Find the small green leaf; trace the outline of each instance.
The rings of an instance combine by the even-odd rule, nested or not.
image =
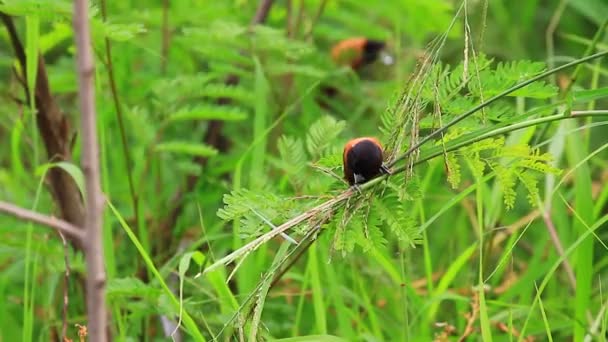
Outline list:
[[[112,24],[105,22],[101,22],[99,27],[95,25],[105,36],[111,40],[118,41],[124,41],[129,40],[135,38],[138,34],[142,34],[146,32],[146,30],[143,25],[139,23],[123,24]]]
[[[237,121],[246,119],[248,114],[238,107],[224,106],[199,106],[192,108],[183,108],[172,114],[168,118],[169,121],[207,120]]]
[[[190,265],[190,262],[192,258],[193,252],[188,252],[183,255],[180,260],[178,268],[178,273],[180,278],[180,282],[181,282],[181,278],[183,278],[188,269]]]
[[[327,150],[332,144],[337,136],[342,132],[346,124],[344,121],[336,121],[333,117],[325,115],[319,119],[310,126],[306,139],[306,146],[309,153],[314,156],[321,156],[326,154]]]
[[[583,102],[583,103],[599,99],[608,97],[608,86],[603,88],[594,89],[588,90],[581,90],[573,92],[573,101],[578,103]]]
[[[23,130],[24,128],[23,120],[21,118],[15,122],[11,131],[11,160],[12,170],[15,175],[22,175],[26,173],[23,166],[21,148],[20,148]]]
[[[206,260],[206,256],[202,253],[199,251],[196,251],[192,252],[192,259],[198,266],[202,266],[205,262]]]
[[[188,142],[172,141],[158,144],[155,148],[155,151],[160,152],[168,152],[175,153],[184,154],[203,157],[211,157],[217,155],[218,151],[214,148],[210,146],[203,144],[190,143]]]
[[[69,174],[75,182],[80,192],[83,197],[85,196],[85,192],[84,175],[81,169],[76,165],[70,162],[64,161],[60,162],[52,163],[47,163],[39,166],[36,170],[35,175],[43,177],[50,168],[57,167],[63,170]]]
[[[106,290],[107,296],[111,298],[114,297],[152,297],[154,298],[160,295],[160,290],[154,288],[146,284],[137,278],[132,277],[120,278],[109,279]]]

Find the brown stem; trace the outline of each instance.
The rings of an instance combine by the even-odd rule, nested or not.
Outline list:
[[[94,78],[94,62],[91,47],[90,29],[88,19],[88,0],[74,0],[74,25],[80,105],[81,110],[82,144],[82,168],[85,176],[86,186],[86,201],[85,226],[87,239],[84,244],[85,248],[87,272],[86,285],[86,295],[88,322],[89,340],[94,342],[107,340],[106,329],[107,313],[105,299],[105,276],[102,236],[103,197],[100,186],[99,149],[97,137]]]
[[[543,213],[542,217],[544,221],[550,236],[552,242],[557,252],[560,257],[564,255],[564,249],[559,238],[559,234],[558,234],[552,219],[548,210]],[[567,276],[569,284],[573,291],[577,290],[576,289],[576,278],[572,267],[568,260],[564,259],[562,266],[563,266]]]
[[[477,319],[479,312],[479,296],[477,292],[475,292],[472,299],[470,305],[472,310],[466,314],[467,323],[464,331],[461,336],[458,340],[460,342],[466,341],[469,336],[474,332],[474,325]]]
[[[22,208],[6,202],[0,201],[0,212],[17,218],[23,220],[39,224],[56,230],[70,237],[70,239],[74,241],[83,239],[83,234],[79,227],[77,227],[70,223],[55,217],[45,215]]]
[[[168,62],[168,55],[170,44],[169,16],[169,0],[163,0],[162,21],[162,36],[161,59],[161,74],[165,75]]]
[[[292,32],[293,36],[296,36],[304,17],[305,9],[305,0],[300,0],[300,5],[293,25],[293,29]]]
[[[36,119],[39,132],[43,139],[48,158],[54,161],[71,161],[71,137],[68,119],[60,109],[51,92],[43,58],[40,54],[38,61],[38,66],[35,89],[31,90],[26,83],[22,84],[27,99],[32,90],[35,95],[35,104],[37,112]],[[84,223],[84,207],[82,197],[76,183],[68,173],[59,168],[52,168],[48,171],[47,176],[53,197],[61,213],[63,219],[75,226],[82,227]],[[6,28],[15,54],[23,72],[21,79],[26,79],[26,56],[12,19],[6,13],[0,13],[0,17]],[[77,248],[82,249],[81,240],[72,241]],[[68,236],[72,238],[73,234]]]
[[[71,271],[70,272],[69,253],[69,248],[66,240],[64,236],[60,231],[58,233],[62,241],[64,256],[65,269],[64,276],[63,302],[62,323],[62,331],[61,335],[62,337],[62,342],[67,340],[68,309],[69,301],[69,279]]]
[[[252,26],[260,24],[266,21],[266,19],[271,8],[273,3],[273,0],[260,0],[260,3],[256,11],[255,15],[252,19],[251,24]]]
[[[26,58],[25,54],[24,49],[18,37],[17,31],[11,18],[6,14],[0,12],[0,16],[6,28],[9,35],[12,46],[18,61],[20,62],[24,76],[26,71],[25,64]],[[25,82],[23,82],[24,90],[26,97],[26,101],[30,98],[29,91]],[[26,77],[20,78],[17,79],[23,80]]]
[[[293,0],[287,0],[286,3],[286,35],[288,38],[292,38],[293,36]]]

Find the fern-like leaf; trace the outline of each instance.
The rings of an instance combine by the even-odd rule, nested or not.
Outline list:
[[[330,116],[323,116],[311,125],[306,138],[306,146],[310,155],[317,157],[323,155],[326,150],[331,146],[339,134],[341,133],[345,126],[345,122],[336,120]]]
[[[516,187],[516,177],[514,169],[500,165],[494,162],[493,167],[496,173],[498,182],[503,193],[503,200],[505,205],[507,209],[511,209],[514,207],[516,196],[515,185]]]
[[[223,105],[212,105],[209,104],[205,105],[200,105],[188,108],[182,108],[168,116],[168,121],[179,121],[204,120],[240,121],[247,118],[247,113],[239,107]]]
[[[286,172],[289,177],[289,181],[298,189],[305,181],[306,175],[303,173],[306,166],[307,158],[303,143],[300,139],[283,136],[279,139],[278,148],[282,161],[281,166]]]

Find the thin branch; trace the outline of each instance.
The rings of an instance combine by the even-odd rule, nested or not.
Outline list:
[[[71,273],[69,259],[69,248],[66,240],[64,236],[60,231],[58,233],[62,241],[64,256],[65,269],[64,276],[63,304],[62,321],[62,340],[65,341],[67,340],[68,307],[69,305],[69,278]]]
[[[547,52],[547,64],[549,68],[553,68],[555,64],[554,47],[554,39],[553,37],[561,18],[564,11],[568,3],[568,0],[561,0],[557,6],[551,18],[548,26],[545,32],[545,40]],[[552,83],[555,83],[555,76],[551,75],[552,79]]]
[[[507,126],[494,129],[490,131],[481,132],[474,132],[462,137],[465,137],[453,140],[454,144],[445,149],[444,151],[436,147],[431,148],[423,153],[423,157],[415,161],[413,164],[418,165],[443,154],[445,152],[450,152],[482,140],[503,135],[522,129],[547,123],[569,119],[589,117],[608,117],[608,111],[587,111],[581,112],[576,115],[569,115],[557,114],[550,116],[529,120]],[[383,175],[360,186],[361,191],[381,181],[391,175]],[[406,166],[393,169],[392,175],[405,171]]]
[[[282,277],[309,248],[323,231],[319,229],[323,223],[317,222],[305,235],[297,246],[288,252],[285,256],[282,261],[272,265],[255,287],[243,301],[239,308],[235,312],[231,318],[225,323],[223,328],[218,332],[216,336],[221,336],[224,330],[233,322],[237,319],[241,321],[249,319],[253,313],[255,306],[250,305],[264,285],[271,280],[268,292],[275,286]],[[248,310],[247,315],[241,315],[247,306]],[[244,326],[243,322],[239,322],[239,329]],[[195,278],[201,275],[200,273]]]
[[[112,57],[112,47],[111,42],[107,36],[105,38],[105,52],[106,66],[108,73],[108,80],[118,123],[122,149],[125,165],[127,178],[136,226],[140,227],[141,223],[139,219],[139,198],[134,186],[132,160],[128,146],[125,126],[124,121],[124,117],[115,79]],[[107,17],[106,0],[100,1],[101,7],[101,11],[104,22],[107,21]]]
[[[37,75],[34,89],[30,89],[24,80],[27,79],[25,51],[17,33],[15,26],[11,17],[4,13],[0,13],[0,17],[8,32],[11,44],[20,66],[22,75],[16,74],[22,85],[27,99],[29,99],[30,93],[35,93],[35,104],[37,112],[36,119],[38,130],[43,139],[48,159],[55,161],[71,161],[71,147],[72,136],[70,132],[70,123],[66,115],[62,111],[52,94],[42,54],[38,57]],[[84,205],[80,191],[71,175],[59,168],[51,168],[47,173],[47,177],[54,200],[61,213],[61,218],[78,227],[82,227],[84,223]],[[81,240],[74,240],[74,246],[82,250]]]
[[[550,236],[552,242],[559,256],[563,257],[565,252],[560,240],[555,226],[552,219],[549,211],[545,211],[542,215],[543,221],[544,221]],[[564,259],[563,266],[567,276],[569,284],[573,291],[576,291],[577,284],[575,275],[573,269],[572,265],[569,263],[568,259]]]
[[[474,331],[474,325],[478,317],[479,311],[479,294],[476,292],[474,292],[470,304],[472,310],[465,315],[467,322],[465,329],[461,336],[458,340],[460,342],[466,341],[466,340]]]
[[[349,189],[329,200],[312,208],[301,214],[292,218],[269,232],[262,235],[226,256],[218,260],[204,270],[202,274],[206,274],[217,268],[231,263],[239,258],[243,258],[263,244],[284,232],[317,215],[317,214],[329,212],[338,205],[344,202],[354,194],[357,192],[350,188]],[[365,186],[371,182],[371,181],[363,185]]]
[[[2,20],[6,28],[9,35],[12,46],[18,61],[21,65],[24,75],[23,79],[18,77],[18,79],[22,80],[26,79],[25,74],[26,73],[25,62],[26,58],[25,53],[23,46],[20,41],[15,27],[12,21],[11,17],[4,13],[0,13],[0,17]],[[28,85],[24,82],[22,82],[24,89],[26,101],[30,98]]]
[[[293,0],[287,0],[286,3],[286,35],[288,38],[292,38],[293,28]]]
[[[89,340],[94,342],[107,340],[106,330],[107,314],[105,299],[105,284],[106,280],[102,239],[102,228],[103,198],[100,186],[99,149],[97,135],[95,101],[94,74],[94,62],[92,53],[87,0],[74,0],[74,6],[73,23],[75,36],[80,105],[81,109],[82,144],[82,167],[86,181],[86,200],[85,227],[87,239],[84,244],[85,248],[87,272],[86,288]]]
[[[170,38],[169,15],[169,0],[163,0],[162,17],[162,35],[161,58],[161,74],[165,75],[168,63],[168,59],[170,43]]]
[[[13,216],[19,219],[35,223],[54,229],[68,236],[74,240],[81,241],[84,235],[80,229],[72,224],[61,219],[45,215],[16,206],[6,202],[0,201],[0,213],[9,214],[7,215]]]
[[[294,21],[293,22],[291,34],[294,38],[297,34],[300,30],[300,26],[303,20],[303,19],[305,12],[305,0],[300,0],[300,5],[298,8],[296,16]]]
[[[458,116],[441,128],[428,135],[410,148],[400,156],[394,159],[388,166],[392,167],[398,162],[405,159],[419,149],[423,145],[429,141],[446,132],[451,127],[480,110],[488,106],[494,102],[520,89],[541,79],[554,74],[562,70],[602,57],[608,55],[608,51],[604,51],[574,61],[549,70],[537,75],[510,88],[492,97],[486,101],[481,103],[464,113]]]
[[[608,26],[608,18],[607,17],[603,23],[600,26],[596,32],[591,42],[588,46],[583,55],[588,55],[592,53],[595,49],[600,40],[604,35]],[[579,74],[582,69],[583,65],[579,63],[570,76],[570,81],[567,87],[564,91],[565,93],[569,91],[576,80]]]
[[[253,17],[250,25],[252,26],[260,24],[266,21],[266,19],[271,8],[273,3],[273,0],[261,0],[256,12],[255,16]]]
[[[316,13],[312,20],[309,28],[307,32],[305,33],[304,37],[307,41],[312,35],[314,29],[320,18],[323,13],[328,1],[326,0],[322,0]]]

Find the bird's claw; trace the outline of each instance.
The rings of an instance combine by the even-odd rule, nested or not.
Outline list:
[[[383,173],[390,175],[392,175],[392,171],[384,164],[382,164],[380,168]]]

